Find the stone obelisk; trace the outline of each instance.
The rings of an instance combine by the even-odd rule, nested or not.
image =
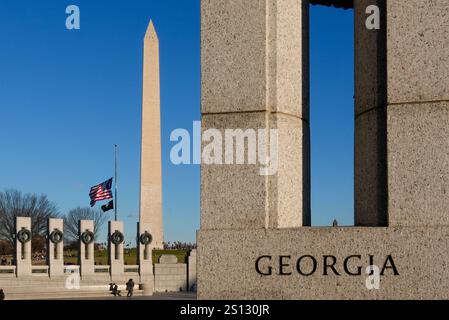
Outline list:
[[[163,236],[162,201],[162,176],[161,153],[160,112],[160,86],[159,53],[159,42],[157,34],[152,21],[150,21],[144,39],[143,70],[142,124],[141,159],[140,214],[140,225],[149,225],[153,239],[152,246],[155,248],[162,248]]]

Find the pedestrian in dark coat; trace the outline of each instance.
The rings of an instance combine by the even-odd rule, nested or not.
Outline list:
[[[133,292],[135,284],[133,280],[134,279],[130,279],[126,284],[126,288],[128,292],[127,295],[127,297],[131,297],[133,296]]]

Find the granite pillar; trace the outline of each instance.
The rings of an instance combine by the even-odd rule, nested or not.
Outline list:
[[[64,260],[63,251],[64,247],[63,236],[63,219],[49,219],[48,228],[48,251],[47,255],[48,259],[49,271],[50,278],[60,277],[64,275]]]
[[[118,241],[115,245],[113,242],[113,236],[121,234],[123,237],[123,232],[124,230],[122,221],[108,221],[108,234],[109,258],[110,272],[112,280],[116,279],[120,279],[124,274],[124,236],[122,242]],[[119,239],[119,237],[116,238]]]
[[[139,269],[140,281],[145,287],[145,295],[152,294],[154,290],[154,276],[153,267],[152,252],[153,248],[152,243],[152,237],[150,225],[138,223],[137,226],[137,235],[138,261]],[[151,239],[151,242],[148,240]]]
[[[90,243],[85,243],[83,240],[83,235],[91,234],[90,235],[94,234],[94,221],[90,220],[79,220],[79,243],[80,249],[79,254],[80,274],[82,278],[92,276],[95,274],[94,251],[94,245],[95,239],[92,239]]]
[[[15,237],[16,249],[15,253],[16,269],[16,273],[17,277],[32,276],[32,265],[31,228],[31,217],[16,217],[16,232]],[[23,235],[23,239],[28,239],[22,242],[19,239],[22,233]]]
[[[387,64],[388,72],[387,103],[387,131],[388,195],[389,226],[449,226],[449,197],[447,196],[449,188],[449,76],[449,2],[444,0],[425,1],[413,0],[387,1]]]
[[[202,25],[201,47],[202,51],[202,112],[203,156],[201,170],[201,230],[248,228],[254,229],[267,228],[288,228],[310,225],[310,183],[309,146],[308,33],[303,31],[308,29],[308,2],[293,0],[280,1],[259,0],[255,1],[201,1]],[[211,136],[214,132],[222,138],[221,151],[212,156],[212,162],[205,161],[205,154],[214,140]],[[241,150],[237,148],[238,140],[233,134],[237,134],[240,129]],[[257,161],[250,161],[249,155],[254,154],[257,148]],[[262,175],[262,168],[274,169]]]
[[[386,2],[382,0],[360,0],[354,2],[355,64],[355,140],[354,144],[355,164],[354,172],[355,178],[354,184],[355,208],[355,226],[387,226],[388,222],[387,203],[388,199],[387,192],[387,166],[386,143],[387,139],[386,122],[386,31]],[[371,5],[379,9],[379,23],[380,29],[372,29],[372,25],[367,26],[367,19],[373,14],[371,10],[366,11]]]

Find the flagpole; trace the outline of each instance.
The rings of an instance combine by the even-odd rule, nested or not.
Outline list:
[[[115,197],[114,195],[115,199],[114,207],[115,215],[115,221],[118,221],[117,216],[117,209],[118,205],[117,196],[117,172],[118,168],[117,163],[117,152],[118,146],[119,145],[115,144]]]

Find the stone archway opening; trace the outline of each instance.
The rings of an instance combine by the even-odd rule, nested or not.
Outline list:
[[[343,5],[333,6],[329,5],[332,1],[312,1],[309,8],[310,58],[310,81],[311,179],[311,206],[312,226],[330,226],[335,221],[338,225],[353,226],[354,222],[354,73],[354,11],[352,7],[352,1],[347,1]],[[343,3],[339,0],[336,4]]]
[[[355,226],[385,227],[389,225],[388,212],[388,200],[387,137],[387,47],[387,10],[385,1],[377,0],[311,0],[310,5],[325,5],[340,9],[353,9],[353,39],[354,57],[352,67],[354,78],[354,115],[353,172],[353,184],[354,222]],[[370,19],[377,10],[378,23],[373,24]]]

